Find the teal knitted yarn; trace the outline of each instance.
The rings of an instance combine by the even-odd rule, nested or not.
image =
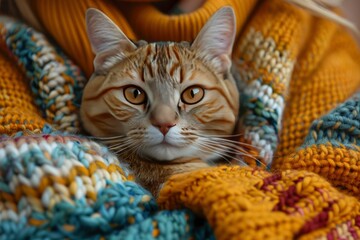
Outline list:
[[[314,121],[305,142],[304,147],[314,144],[323,144],[330,143],[335,146],[345,146],[349,148],[353,148],[355,146],[360,146],[360,93],[356,93],[352,98],[341,104],[336,108],[328,114],[319,119]]]
[[[113,239],[187,239],[191,237],[202,239],[214,238],[206,221],[197,218],[188,210],[169,211],[160,211],[154,199],[149,193],[136,183],[132,181],[132,175],[107,148],[87,139],[80,137],[49,134],[45,135],[23,136],[12,138],[3,138],[0,145],[0,239],[94,239],[108,238]]]

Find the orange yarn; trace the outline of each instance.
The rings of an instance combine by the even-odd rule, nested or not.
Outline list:
[[[319,174],[329,180],[333,185],[345,189],[350,194],[354,196],[359,196],[360,190],[360,148],[358,147],[353,150],[345,147],[335,147],[330,144],[324,144],[322,145],[314,145],[298,151],[294,154],[283,159],[282,158],[281,164],[276,165],[282,170],[292,169],[301,170],[305,170]]]
[[[254,7],[257,1],[255,0],[245,0],[241,1],[233,0],[206,0],[202,7],[195,11],[187,14],[175,15],[168,15],[161,12],[152,5],[150,4],[140,4],[118,5],[123,11],[129,22],[140,39],[143,39],[149,41],[193,41],[200,29],[213,14],[220,8],[224,6],[232,6],[235,12],[237,27],[237,33],[239,33],[251,11]]]
[[[23,131],[27,130],[35,132],[40,132],[45,123],[40,114],[37,108],[34,104],[32,95],[29,89],[29,84],[25,83],[26,79],[21,72],[8,57],[5,56],[4,53],[0,52],[0,105],[0,135],[5,134],[12,135],[19,131]]]

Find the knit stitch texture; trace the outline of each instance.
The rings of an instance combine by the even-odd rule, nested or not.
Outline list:
[[[0,196],[0,239],[103,239],[299,239],[360,239],[360,94],[356,92],[360,85],[360,51],[347,32],[335,24],[315,17],[280,0],[207,1],[199,11],[186,15],[168,17],[157,10],[149,3],[116,6],[111,1],[76,1],[71,9],[68,1],[53,1],[33,0],[32,5],[39,19],[61,48],[50,42],[45,36],[22,23],[8,18],[0,18],[1,47],[0,58],[0,136]],[[248,167],[220,166],[172,176],[164,185],[157,200],[137,184],[127,166],[104,146],[87,137],[76,134],[80,126],[77,113],[85,78],[73,61],[77,63],[88,76],[91,71],[92,55],[85,35],[84,12],[88,5],[95,5],[110,15],[121,14],[116,23],[133,39],[138,35],[147,40],[191,40],[208,17],[220,7],[229,4],[235,8],[238,24],[238,34],[234,52],[234,56],[244,88],[242,92],[242,140],[254,146],[254,158],[247,158]],[[138,13],[143,14],[151,25],[151,29],[139,23]],[[164,31],[155,34],[150,30],[161,27]],[[181,26],[178,33],[171,24]],[[71,61],[63,52],[70,54]]]

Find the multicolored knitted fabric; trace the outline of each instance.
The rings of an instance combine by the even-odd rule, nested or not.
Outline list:
[[[2,50],[0,57],[0,133],[14,136],[3,136],[0,141],[0,239],[61,239],[65,238],[76,239],[188,239],[360,239],[360,95],[357,91],[360,85],[360,51],[346,30],[326,20],[317,18],[280,0],[206,1],[200,10],[189,14],[170,17],[160,12],[150,3],[126,4],[104,1],[100,3],[80,0],[72,5],[66,1],[51,1],[33,0],[32,4],[39,21],[62,48],[55,47],[29,27],[8,19],[1,22]],[[173,176],[165,184],[157,200],[136,183],[127,167],[105,147],[83,136],[63,132],[72,131],[79,125],[63,124],[67,116],[77,116],[77,107],[84,81],[78,69],[62,70],[64,65],[68,66],[63,50],[89,75],[92,55],[85,39],[83,21],[84,10],[90,5],[98,7],[115,18],[117,13],[122,13],[117,22],[133,40],[136,35],[147,40],[191,40],[209,16],[221,6],[231,4],[236,10],[239,32],[235,46],[234,59],[244,85],[242,96],[242,127],[244,134],[241,140],[251,144],[259,151],[254,155],[261,161],[248,161],[249,167],[223,166],[205,169]],[[65,84],[54,95],[38,90],[47,88],[52,72],[43,70],[40,76],[32,74],[34,66],[43,66],[36,56],[43,56],[40,52],[50,48],[55,57],[51,59],[51,70],[68,80],[56,82]],[[142,13],[152,27],[140,24],[137,13]],[[161,36],[150,30],[162,26]],[[255,166],[266,165],[270,172]],[[67,105],[66,111],[55,110]],[[177,31],[172,24],[180,26]]]
[[[193,236],[198,239],[210,238],[211,234],[210,228],[205,222],[199,223],[195,216],[189,210],[169,211],[158,211],[158,207],[153,197],[145,190],[133,182],[132,178],[116,157],[103,146],[81,137],[67,135],[43,135],[18,137],[11,139],[4,139],[0,144],[0,239],[104,239],[187,239]]]
[[[6,49],[22,68],[30,82],[31,90],[34,95],[36,104],[40,110],[44,119],[53,125],[56,129],[69,132],[75,132],[79,131],[79,121],[77,113],[77,109],[80,105],[81,97],[81,93],[85,83],[85,78],[79,68],[47,41],[43,34],[36,32],[27,26],[9,17],[0,16],[1,39]]]

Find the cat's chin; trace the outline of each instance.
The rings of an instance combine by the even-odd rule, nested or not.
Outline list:
[[[178,146],[165,142],[159,144],[147,147],[143,149],[143,154],[148,157],[149,157],[154,160],[161,162],[169,162],[176,161],[179,159],[185,158],[194,157],[197,151],[198,150],[191,146]]]

